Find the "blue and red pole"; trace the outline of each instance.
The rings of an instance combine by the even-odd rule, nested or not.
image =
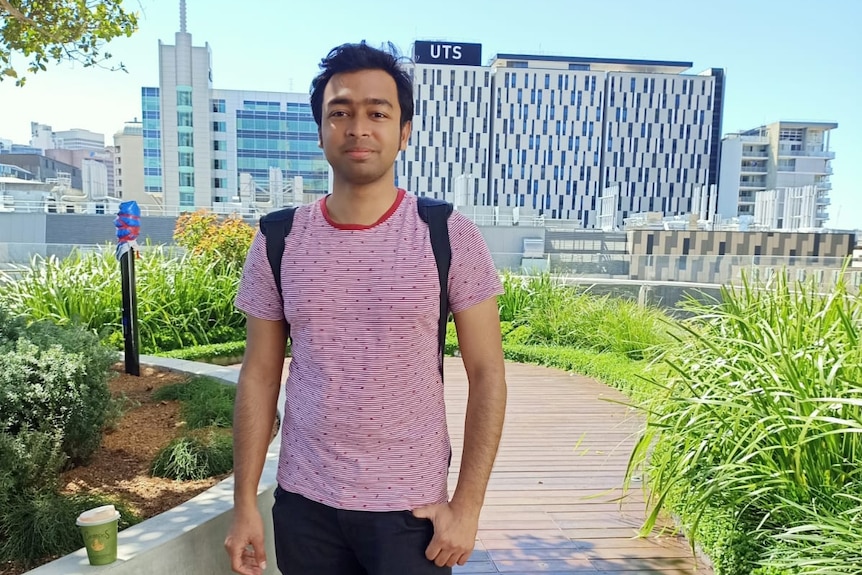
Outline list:
[[[116,256],[120,264],[122,284],[122,324],[124,336],[125,366],[125,373],[136,376],[140,375],[139,349],[140,343],[138,324],[135,273],[135,251],[139,248],[136,240],[140,231],[140,209],[135,201],[127,201],[120,204],[119,211],[114,223],[117,229],[116,233],[118,242]]]

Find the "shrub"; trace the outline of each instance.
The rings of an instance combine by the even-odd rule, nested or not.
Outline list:
[[[531,343],[533,336],[533,332],[531,327],[527,325],[521,325],[516,327],[507,333],[504,338],[504,343],[512,345],[525,345]]]
[[[164,352],[158,354],[164,357],[193,361],[213,362],[222,358],[237,358],[241,359],[245,351],[246,341],[235,341],[225,343],[186,347],[181,349]]]
[[[0,301],[0,350],[17,341],[23,332],[25,327],[25,322],[23,318],[14,314]]]
[[[118,528],[123,529],[141,520],[124,504],[116,500],[98,495],[83,495],[65,496],[52,491],[44,491],[31,495],[14,498],[0,508],[0,562],[17,561],[29,566],[41,558],[57,555],[65,555],[83,547],[80,531],[75,522],[80,513],[90,508],[114,503],[121,516]]]
[[[26,339],[19,339],[16,347],[0,355],[0,431],[14,435],[29,430],[60,433],[62,437],[62,450],[74,464],[85,461],[99,445],[110,400],[106,379],[109,366],[98,352],[92,354],[68,352],[59,343],[43,349]],[[64,344],[71,345],[67,340]]]
[[[255,229],[237,216],[233,215],[223,218],[205,210],[199,210],[193,213],[182,214],[177,220],[174,233],[174,238],[177,244],[198,255],[204,255],[232,266],[241,268],[251,244],[255,234]]]
[[[691,304],[696,315],[684,323],[687,334],[662,357],[669,370],[665,378],[650,377],[653,388],[652,399],[644,405],[649,425],[633,456],[633,466],[645,461],[651,445],[657,445],[648,468],[654,513],[663,506],[673,506],[691,535],[697,537],[702,516],[713,506],[727,511],[748,538],[763,543],[758,562],[739,568],[769,568],[842,573],[850,558],[862,556],[862,533],[850,523],[859,520],[859,503],[862,499],[862,407],[860,383],[862,379],[862,301],[839,284],[829,294],[813,283],[792,285],[780,273],[774,282],[724,289],[719,305]]]
[[[155,476],[179,480],[199,480],[229,472],[233,466],[233,445],[231,436],[214,430],[206,430],[205,432],[194,434],[176,439],[160,451],[155,457],[151,467],[151,473]]]
[[[24,430],[14,435],[7,433],[0,433],[0,509],[4,509],[13,499],[30,496],[39,491],[50,491],[56,488],[57,477],[68,459],[62,451],[62,435],[58,432],[41,432]]]
[[[155,391],[152,398],[157,401],[166,400],[179,400],[181,404],[181,413],[189,430],[214,426],[224,428],[231,427],[236,391],[234,386],[227,385],[216,379],[205,377],[197,377],[188,381],[163,387]]]
[[[189,254],[177,256],[165,247],[145,248],[136,264],[138,314],[142,352],[152,353],[190,346],[243,340],[245,336],[245,316],[234,308],[233,301],[238,287],[241,267],[234,262]],[[111,248],[95,253],[74,252],[66,259],[36,257],[14,280],[0,272],[0,301],[14,314],[30,320],[46,320],[59,325],[79,323],[91,331],[97,332],[115,348],[122,348],[120,272]]]

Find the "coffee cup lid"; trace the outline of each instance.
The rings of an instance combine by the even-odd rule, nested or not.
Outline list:
[[[77,522],[79,524],[93,524],[106,522],[118,519],[120,514],[117,511],[114,505],[105,505],[82,512],[78,517]]]

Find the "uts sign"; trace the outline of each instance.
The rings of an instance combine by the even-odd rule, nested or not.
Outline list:
[[[474,66],[481,66],[481,44],[465,43],[456,43],[417,41],[414,44],[414,59],[417,64],[440,64]]]

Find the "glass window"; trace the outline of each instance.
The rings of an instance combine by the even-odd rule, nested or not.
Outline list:
[[[177,125],[184,127],[189,127],[193,126],[192,115],[192,111],[177,111]]]
[[[180,151],[178,154],[178,161],[180,167],[194,167],[193,152],[188,152]]]
[[[216,151],[225,151],[227,148],[227,142],[224,140],[213,140],[213,150]]]
[[[186,90],[178,88],[177,91],[177,106],[192,106],[192,94],[190,90]]]
[[[194,187],[194,173],[184,172],[179,172],[179,185],[182,187]]]
[[[178,146],[183,147],[193,147],[193,133],[189,132],[179,132],[178,135]]]
[[[226,132],[226,122],[218,121],[214,122],[213,123],[213,131],[218,132]]]

